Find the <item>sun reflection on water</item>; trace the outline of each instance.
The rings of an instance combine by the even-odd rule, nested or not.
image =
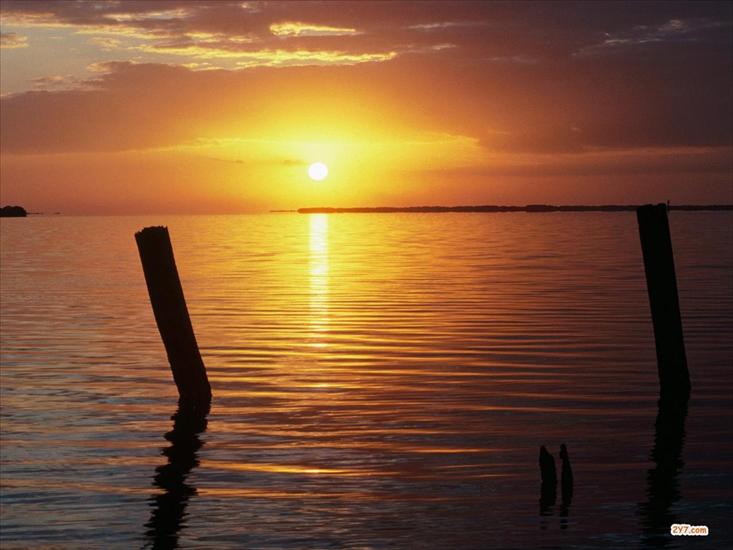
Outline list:
[[[323,348],[328,346],[323,337],[328,332],[329,318],[329,258],[328,235],[328,214],[323,214],[310,214],[309,251],[310,311],[309,322],[310,329],[309,342],[310,347]]]

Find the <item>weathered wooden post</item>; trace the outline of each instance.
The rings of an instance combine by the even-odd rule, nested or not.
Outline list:
[[[156,322],[165,347],[175,383],[178,388],[181,406],[208,409],[211,398],[211,389],[193,331],[177,269],[167,227],[146,227],[135,235],[147,286]]]
[[[690,382],[686,357],[670,233],[666,205],[662,204],[653,205],[649,204],[637,208],[637,216],[655,337],[657,362],[660,385],[660,401],[681,404],[687,402],[690,394]]]

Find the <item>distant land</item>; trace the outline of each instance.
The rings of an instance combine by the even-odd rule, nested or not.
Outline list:
[[[421,206],[399,207],[362,207],[346,208],[324,207],[300,208],[296,211],[301,214],[322,213],[433,213],[456,212],[527,212],[531,213],[554,212],[607,212],[634,211],[641,205],[559,205],[531,204],[523,206],[477,205],[471,206]],[[669,210],[698,211],[728,211],[733,210],[733,205],[729,204],[721,205],[670,205]]]
[[[0,208],[0,217],[27,217],[27,212],[23,207],[19,206],[13,206],[7,205]]]

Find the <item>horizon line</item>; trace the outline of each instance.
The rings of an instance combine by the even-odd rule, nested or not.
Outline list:
[[[530,213],[545,212],[575,212],[594,211],[607,212],[634,211],[641,206],[653,203],[643,203],[640,204],[571,205],[529,204],[523,206],[515,205],[470,205],[448,206],[443,205],[355,207],[312,207],[298,208],[297,212],[301,214],[324,213],[438,213],[461,212],[526,212]],[[673,205],[668,202],[656,204],[666,204],[669,210],[692,211],[726,211],[733,210],[733,204],[681,204]],[[295,212],[295,210],[272,210],[269,212]]]

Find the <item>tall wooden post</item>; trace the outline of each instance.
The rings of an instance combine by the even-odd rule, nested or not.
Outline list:
[[[207,409],[211,399],[211,389],[193,331],[177,269],[167,227],[146,227],[135,235],[151,303],[158,328],[165,347],[175,383],[178,389],[181,405]]]
[[[653,205],[649,204],[637,208],[637,216],[655,337],[657,362],[660,385],[660,399],[664,402],[686,403],[690,394],[690,382],[685,350],[671,240],[666,205],[662,204]]]

